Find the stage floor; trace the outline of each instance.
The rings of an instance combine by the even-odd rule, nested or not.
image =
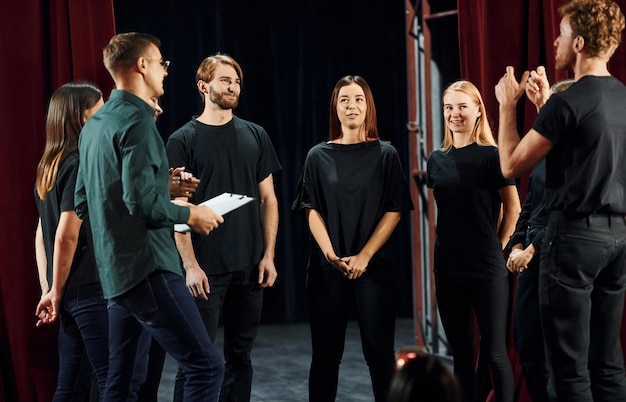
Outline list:
[[[308,400],[308,374],[310,362],[310,336],[308,323],[284,325],[262,325],[253,351],[253,361],[254,373],[251,402],[303,402]],[[340,371],[337,402],[364,402],[373,400],[368,370],[362,354],[357,322],[350,322],[347,330],[345,350]],[[171,402],[176,368],[176,362],[167,355],[159,391],[159,402]],[[403,346],[413,345],[415,343],[413,319],[401,318],[397,320],[396,339],[396,350]],[[221,344],[219,337],[216,343]]]

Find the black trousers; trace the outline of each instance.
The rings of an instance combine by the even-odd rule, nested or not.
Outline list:
[[[329,265],[317,266],[309,268],[307,280],[307,292],[309,305],[312,346],[312,359],[309,378],[309,401],[314,402],[330,402],[336,399],[339,369],[344,350],[346,329],[350,312],[353,305],[360,331],[363,353],[369,368],[375,402],[386,402],[395,367],[395,357],[394,346],[396,307],[397,273],[395,266],[388,261],[373,258],[370,262],[366,272],[359,278],[355,280],[345,278],[340,271]]]
[[[539,279],[541,318],[549,361],[554,375],[558,401],[577,402],[626,401],[626,382],[620,338],[620,330],[624,306],[624,293],[626,285],[626,223],[622,215],[592,215],[584,217],[568,217],[561,213],[552,212],[549,216],[541,252],[541,270]]]
[[[459,278],[436,274],[436,298],[443,327],[451,349],[454,361],[454,371],[461,384],[464,402],[474,402],[476,398],[476,378],[472,312],[474,311],[481,337],[481,356],[487,357],[493,378],[495,402],[512,402],[514,397],[514,379],[512,367],[508,357],[506,342],[510,288],[507,276],[491,280]]]
[[[209,276],[210,292],[208,300],[196,298],[195,301],[209,336],[212,340],[216,339],[220,317],[223,324],[224,336],[224,356],[226,363],[223,383],[221,387],[219,402],[245,402],[250,401],[253,376],[253,368],[251,358],[251,353],[260,325],[263,297],[263,290],[258,283],[258,266],[256,266],[225,274]],[[176,379],[174,393],[174,401],[184,401],[183,388],[184,375],[179,368]]]

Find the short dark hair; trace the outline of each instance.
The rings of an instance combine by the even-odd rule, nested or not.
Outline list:
[[[104,64],[108,71],[112,75],[121,69],[126,69],[130,68],[151,44],[159,48],[161,40],[149,34],[134,32],[120,33],[112,37],[107,45],[103,49],[103,58]]]

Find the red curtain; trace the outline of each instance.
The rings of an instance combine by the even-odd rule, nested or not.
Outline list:
[[[559,25],[561,18],[557,10],[567,0],[511,0],[507,1],[485,0],[458,0],[459,35],[461,70],[462,77],[473,82],[481,92],[494,129],[497,129],[498,104],[493,90],[508,65],[514,66],[518,80],[522,71],[535,69],[539,65],[545,65],[550,84],[568,77],[568,73],[555,70],[553,43],[559,33]],[[626,44],[622,43],[608,65],[612,74],[623,82],[626,82]],[[536,115],[535,107],[527,100],[521,107],[523,116],[525,132],[531,127]],[[522,382],[519,369],[516,365],[516,373],[520,394],[519,401],[530,401]],[[626,347],[626,326],[622,323],[622,343]],[[622,11],[626,13],[626,0],[616,0]],[[522,177],[521,184],[522,197],[525,193],[527,177]],[[511,357],[515,365],[517,357],[511,342]]]
[[[517,78],[524,70],[533,69],[540,65],[545,66],[551,83],[568,77],[567,72],[557,71],[554,66],[554,50],[553,43],[559,32],[560,15],[557,10],[566,0],[511,0],[504,2],[489,0],[459,0],[459,34],[461,69],[461,75],[476,84],[483,96],[493,127],[497,127],[497,116],[498,106],[493,89],[509,64],[515,67]],[[626,44],[622,44],[613,57],[609,66],[612,74],[626,83]],[[524,105],[524,126],[530,127],[536,115],[535,108],[527,101]],[[626,13],[626,0],[617,0],[616,2]]]
[[[3,94],[0,98],[0,107],[3,123],[3,132],[0,138],[0,168],[4,173],[0,175],[2,230],[0,234],[0,377],[0,401],[49,401],[56,386],[57,356],[56,344],[58,327],[35,328],[34,310],[40,294],[34,257],[33,241],[37,215],[33,195],[36,168],[45,140],[45,116],[48,100],[52,92],[66,81],[83,80],[93,82],[107,94],[113,84],[102,64],[101,50],[114,33],[113,0],[22,0],[3,2],[0,17],[0,83]]]

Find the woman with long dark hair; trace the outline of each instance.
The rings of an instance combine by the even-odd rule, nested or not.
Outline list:
[[[311,148],[308,153],[300,179],[293,208],[305,212],[312,237],[307,280],[307,293],[309,305],[312,343],[312,360],[309,379],[309,400],[316,402],[334,401],[337,391],[339,368],[343,353],[346,329],[350,310],[354,307],[359,325],[363,352],[369,368],[375,402],[386,401],[395,367],[394,346],[397,280],[393,234],[403,212],[413,209],[408,183],[395,148],[379,139],[374,101],[369,85],[361,76],[346,76],[338,81],[331,96],[330,115],[330,139]]]
[[[48,324],[60,319],[59,346],[59,376],[53,401],[66,401],[83,400],[92,382],[92,373],[95,373],[100,395],[104,395],[108,366],[108,318],[105,299],[103,297],[92,248],[89,222],[80,220],[74,211],[74,191],[79,160],[77,151],[79,135],[84,124],[103,104],[102,94],[99,89],[89,83],[68,83],[57,89],[51,97],[46,120],[46,141],[45,148],[37,169],[35,196],[39,217],[35,238],[35,249],[42,296],[35,313],[39,318],[37,325]]]

